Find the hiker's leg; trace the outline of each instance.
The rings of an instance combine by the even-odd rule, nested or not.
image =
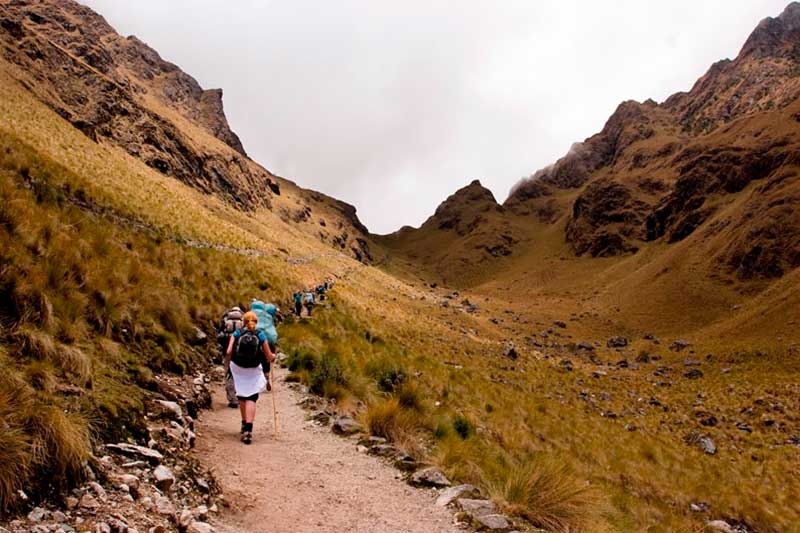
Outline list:
[[[241,419],[243,422],[247,422],[246,409],[247,401],[240,397],[238,400],[239,410],[240,408]]]
[[[229,364],[228,362],[225,366],[225,378],[224,382],[227,400],[230,407],[234,407],[238,404],[232,372],[231,373]]]
[[[245,403],[245,414],[246,412],[245,419],[246,423],[253,425],[256,412],[256,401],[251,400],[247,400]]]

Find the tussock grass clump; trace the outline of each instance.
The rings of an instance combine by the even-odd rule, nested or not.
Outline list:
[[[370,405],[365,416],[367,428],[372,435],[382,437],[394,443],[411,455],[419,457],[422,453],[421,437],[423,430],[424,422],[419,412],[411,410],[402,406],[397,398],[390,398]]]
[[[54,493],[65,487],[70,481],[80,479],[83,466],[91,451],[88,424],[79,413],[66,413],[61,405],[49,403],[22,380],[9,375],[0,379],[0,477],[0,511],[6,511],[14,504],[18,490],[22,489],[31,494],[42,496]],[[30,369],[33,376],[38,380],[50,380],[45,369],[40,367]]]
[[[497,473],[497,477],[487,482],[487,489],[492,497],[503,504],[511,514],[523,517],[531,522],[534,526],[556,531],[584,531],[603,508],[603,503],[598,494],[584,481],[575,476],[570,470],[566,462],[551,455],[541,455],[520,464],[512,463]]]

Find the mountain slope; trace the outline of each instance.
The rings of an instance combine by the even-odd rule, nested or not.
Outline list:
[[[356,217],[354,207],[321,194],[305,190],[269,172],[248,158],[239,139],[229,126],[223,111],[221,90],[203,90],[195,80],[135,37],[122,38],[97,13],[71,0],[32,0],[0,4],[0,44],[7,74],[95,142],[113,144],[165,175],[174,177],[204,193],[217,196],[235,206],[250,210],[261,208],[271,209],[283,219],[336,248],[366,261],[370,258],[366,230]]]
[[[563,226],[563,238],[574,254],[601,257],[627,255],[654,244],[679,242],[697,233],[703,233],[689,251],[699,259],[712,258],[704,276],[734,275],[740,279],[777,278],[800,266],[800,178],[797,173],[800,162],[800,2],[791,3],[779,17],[764,19],[750,35],[736,59],[716,62],[688,93],[674,94],[663,103],[630,101],[620,104],[600,132],[581,143],[576,143],[567,155],[514,186],[497,217],[475,225],[472,233],[503,233],[508,226],[515,227],[515,240],[503,254],[509,256],[490,268],[501,270],[526,256],[542,225]],[[429,240],[430,225],[403,231],[403,238],[386,240],[390,255],[400,260],[432,255],[421,250]],[[435,244],[439,248],[466,254],[463,244],[471,237],[469,232]],[[438,261],[419,265],[440,275],[451,266]],[[454,283],[474,284],[470,277],[449,276]],[[470,218],[470,206],[464,204],[462,218]]]

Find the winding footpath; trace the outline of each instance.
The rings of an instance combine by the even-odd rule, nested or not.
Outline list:
[[[275,382],[279,430],[277,438],[273,436],[272,398],[264,393],[259,400],[252,445],[246,446],[239,441],[240,411],[227,407],[221,384],[214,392],[212,409],[201,413],[197,451],[200,461],[212,469],[230,506],[214,525],[219,533],[248,532],[451,532],[462,531],[455,526],[450,511],[434,506],[435,492],[412,488],[403,481],[398,471],[376,458],[358,451],[353,440],[337,437],[327,428],[315,426],[305,420],[305,413],[298,404],[302,397],[283,382],[287,370],[277,369]]]

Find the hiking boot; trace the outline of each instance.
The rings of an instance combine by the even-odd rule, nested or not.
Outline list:
[[[229,401],[228,403],[228,407],[231,408],[236,408],[239,406],[238,401]]]
[[[251,444],[252,440],[252,432],[248,431],[246,431],[242,433],[242,435],[241,439],[244,444]]]

